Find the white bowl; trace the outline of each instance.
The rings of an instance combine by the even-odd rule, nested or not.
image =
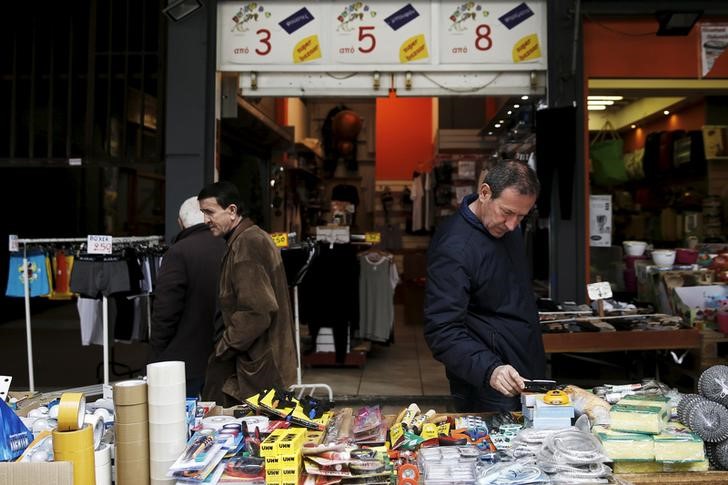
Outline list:
[[[661,268],[667,268],[672,267],[675,261],[676,255],[675,250],[653,250],[652,253],[652,258],[655,265]]]
[[[624,241],[623,245],[625,252],[628,256],[641,256],[644,254],[647,244],[646,242],[642,241]]]

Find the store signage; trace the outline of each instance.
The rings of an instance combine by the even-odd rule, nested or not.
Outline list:
[[[365,233],[365,242],[369,243],[376,244],[381,242],[381,233],[379,232],[369,232]]]
[[[13,234],[8,235],[9,252],[18,252],[19,250],[18,236]]]
[[[607,247],[611,246],[612,214],[612,195],[591,195],[590,200],[590,246],[595,247]]]
[[[598,282],[587,285],[587,290],[589,298],[594,301],[599,300],[607,299],[613,297],[611,286],[609,282]]]
[[[272,233],[271,236],[276,247],[281,248],[286,248],[289,246],[288,233],[279,232],[277,233]]]
[[[112,236],[106,235],[87,235],[87,252],[90,254],[112,254],[113,247],[112,240]]]
[[[728,24],[720,23],[722,24],[707,23],[700,26],[701,57],[702,71],[702,76],[705,77],[712,69],[715,62],[728,48]]]
[[[357,71],[429,71],[438,66],[440,71],[507,70],[545,70],[547,66],[546,53],[546,0],[535,0],[526,2],[502,1],[412,1],[368,0],[345,1],[327,0],[305,3],[285,1],[223,1],[218,4],[218,69],[222,71],[264,71],[299,70],[306,72],[351,71],[354,64]]]

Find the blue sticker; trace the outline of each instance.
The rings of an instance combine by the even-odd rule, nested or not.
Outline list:
[[[396,12],[384,19],[387,24],[395,31],[405,25],[419,16],[419,14],[415,8],[411,4],[407,4]]]
[[[306,7],[304,7],[299,10],[282,21],[278,24],[289,34],[293,33],[315,19]]]
[[[499,18],[500,22],[504,25],[510,30],[512,29],[527,19],[534,15],[533,11],[524,2],[514,8],[500,17]]]

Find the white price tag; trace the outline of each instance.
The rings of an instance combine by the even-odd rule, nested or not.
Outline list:
[[[18,236],[14,234],[10,234],[8,237],[9,248],[9,252],[19,252]]]
[[[588,284],[587,287],[588,295],[591,300],[601,300],[610,298],[613,296],[610,283],[608,282],[600,282],[596,283]]]
[[[104,235],[87,235],[87,244],[88,250],[86,251],[90,254],[112,254],[112,236]]]

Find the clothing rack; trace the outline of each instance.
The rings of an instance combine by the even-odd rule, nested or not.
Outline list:
[[[31,239],[18,239],[17,242],[23,245],[24,291],[27,355],[28,361],[29,387],[31,392],[35,391],[31,327],[30,298],[30,293],[28,271],[27,244],[66,243],[82,243],[87,241],[87,238],[33,238]],[[108,302],[106,296],[103,296],[102,303],[103,335],[104,344],[103,342],[104,385],[109,386],[109,359],[108,336]],[[112,244],[117,243],[152,242],[162,241],[164,236],[133,236],[131,237],[112,237]]]

